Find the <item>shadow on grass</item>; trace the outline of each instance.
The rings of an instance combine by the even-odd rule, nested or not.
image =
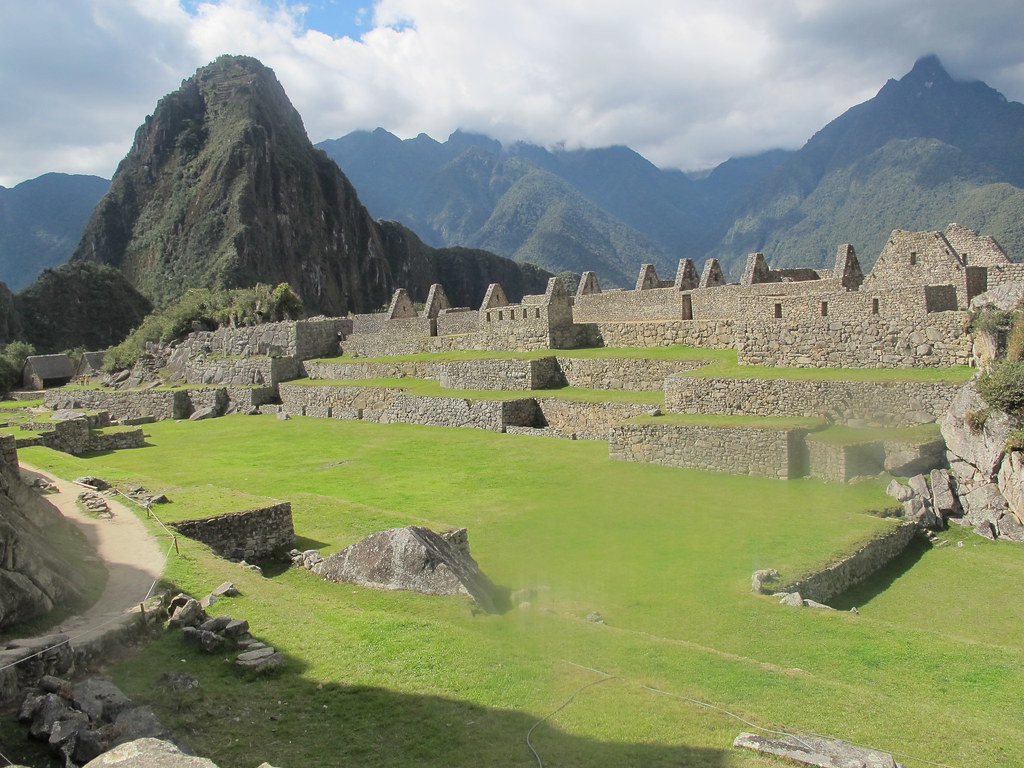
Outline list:
[[[915,536],[911,541],[903,553],[877,572],[866,581],[848,590],[829,602],[836,610],[848,610],[854,607],[866,605],[894,584],[900,577],[911,569],[932,546],[926,541]]]
[[[484,706],[435,695],[420,695],[338,681],[318,682],[304,678],[307,667],[300,659],[287,658],[283,667],[263,674],[236,668],[232,654],[203,655],[184,645],[176,631],[159,638],[141,654],[114,669],[115,682],[138,703],[150,705],[178,739],[224,768],[249,768],[263,760],[275,765],[442,766],[449,768],[495,766],[527,768],[538,764],[525,740],[534,725],[531,741],[546,766],[608,766],[718,768],[734,764],[725,750],[693,746],[601,741],[564,732],[558,722],[573,721],[571,708],[587,708],[604,685],[581,691],[562,713],[538,725],[539,715]],[[199,680],[199,687],[186,690],[173,689],[162,678],[165,672],[185,672]],[[563,699],[549,703],[552,711],[575,692],[569,687]],[[613,716],[629,719],[628,711]]]

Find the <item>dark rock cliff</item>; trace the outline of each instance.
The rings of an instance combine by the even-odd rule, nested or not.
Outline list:
[[[385,304],[396,287],[419,288],[408,279],[428,279],[436,273],[430,249],[401,249],[388,254],[380,229],[361,204],[354,188],[330,158],[310,145],[301,120],[272,71],[249,57],[222,56],[184,82],[179,90],[164,97],[137,132],[133,146],[113,177],[110,191],[97,206],[73,258],[117,266],[140,291],[160,306],[192,287],[225,288],[288,282],[299,293],[308,312],[336,315],[369,311]]]

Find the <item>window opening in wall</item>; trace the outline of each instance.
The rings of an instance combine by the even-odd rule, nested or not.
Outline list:
[[[915,252],[911,252],[909,256],[909,264],[912,265],[916,265],[917,261],[917,253]]]
[[[821,316],[828,316],[828,302],[823,300],[820,304],[820,312]]]
[[[491,320],[491,313],[489,312],[488,311],[485,315],[485,320],[486,322],[490,322]]]
[[[539,319],[540,317],[540,311],[539,309],[535,309],[534,312],[535,313],[534,315],[535,319]]]
[[[965,266],[968,264],[968,253],[964,253],[963,255],[962,253],[963,262]]]
[[[782,304],[777,302],[774,306],[774,318],[782,318]]]
[[[872,298],[872,307],[871,312],[876,315],[879,314],[879,298]]]
[[[528,315],[528,309],[523,308],[522,315],[523,319],[527,319]]]
[[[497,319],[500,321],[503,320],[503,312],[501,311],[499,311],[497,315]]]

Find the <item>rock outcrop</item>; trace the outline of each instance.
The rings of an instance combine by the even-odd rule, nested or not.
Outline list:
[[[86,577],[80,565],[82,558],[90,553],[88,545],[79,531],[50,504],[20,481],[16,465],[12,467],[5,459],[0,459],[0,629],[6,629],[21,622],[47,614],[57,605],[69,603],[81,598]]]
[[[470,554],[466,529],[439,534],[418,525],[378,532],[314,564],[310,570],[328,580],[386,589],[415,591],[427,594],[444,595],[469,594],[486,612],[498,611],[496,589]]]
[[[1021,421],[1012,415],[988,408],[971,381],[961,389],[939,422],[947,447],[947,454],[957,496],[964,513],[962,518],[952,518],[990,539],[1001,538],[1024,543],[1024,459],[1019,451],[1006,451],[1006,444],[1010,433],[1021,426]]]

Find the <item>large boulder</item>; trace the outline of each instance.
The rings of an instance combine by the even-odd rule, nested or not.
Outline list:
[[[420,526],[409,526],[376,533],[334,554],[312,567],[313,572],[329,580],[385,589],[401,589],[439,595],[469,594],[487,612],[497,612],[495,586],[482,572],[470,554],[466,529],[440,534]]]
[[[994,479],[1005,454],[1005,446],[1009,432],[1020,425],[1018,420],[1000,411],[990,411],[982,426],[977,424],[976,415],[989,410],[987,405],[977,392],[972,381],[960,389],[947,410],[938,421],[946,444],[951,467],[957,475],[957,479],[966,483],[983,482]]]
[[[210,759],[183,754],[173,743],[155,738],[141,738],[120,745],[87,763],[83,768],[218,768]]]

